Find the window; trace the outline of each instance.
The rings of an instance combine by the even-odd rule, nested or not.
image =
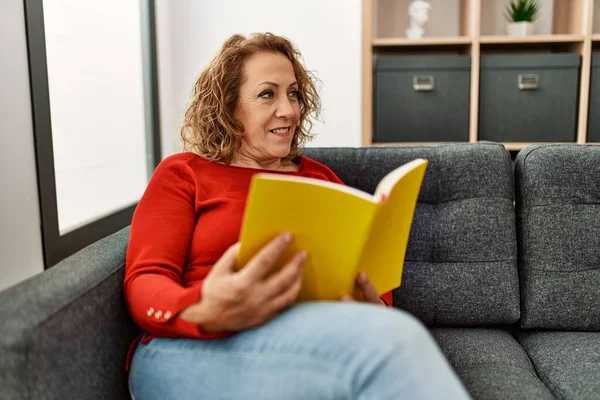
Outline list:
[[[136,205],[160,157],[154,26],[154,2],[146,0],[131,1],[107,0],[100,2],[83,2],[76,0],[25,0],[33,114],[45,264],[48,268],[86,246],[128,225]]]

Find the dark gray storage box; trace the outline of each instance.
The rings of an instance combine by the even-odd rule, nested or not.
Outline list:
[[[600,142],[600,51],[593,54],[592,62],[591,79],[589,98],[588,135],[587,142]]]
[[[580,60],[579,54],[568,53],[558,54],[531,54],[485,55],[481,57],[479,120],[478,139],[502,142],[572,142],[576,140],[576,134]]]
[[[374,142],[430,142],[469,141],[470,73],[471,58],[467,55],[414,56],[394,56],[386,55],[376,57],[374,72]]]

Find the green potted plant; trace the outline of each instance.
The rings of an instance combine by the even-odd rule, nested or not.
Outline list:
[[[540,6],[539,0],[511,0],[507,6],[505,16],[508,21],[507,30],[509,36],[524,36],[534,34],[535,30],[535,22],[539,16]]]

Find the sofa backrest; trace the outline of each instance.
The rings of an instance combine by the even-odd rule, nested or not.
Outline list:
[[[394,291],[394,304],[413,313],[424,322],[431,325],[462,325],[509,324],[517,322],[520,316],[514,205],[514,180],[510,155],[500,144],[476,143],[437,146],[307,149],[306,155],[329,166],[348,185],[373,193],[378,183],[389,171],[416,158],[428,159],[429,163],[420,194],[409,241],[401,287]]]
[[[570,330],[600,330],[600,147],[589,145],[546,145],[529,147],[519,153],[515,163],[517,218],[522,305],[522,327]]]
[[[1,292],[0,297],[0,314],[3,320],[0,326],[0,398],[13,400],[30,399],[129,399],[125,366],[127,352],[138,331],[126,309],[122,291],[125,254],[129,232],[127,228],[86,248],[46,271]]]
[[[394,292],[395,305],[409,310],[430,325],[476,325],[514,323],[520,316],[513,200],[513,177],[510,156],[501,145],[487,143],[401,148],[351,148],[307,149],[307,155],[330,166],[346,184],[372,193],[385,174],[400,165],[419,157],[428,159],[429,163],[411,231],[402,287]],[[47,398],[128,398],[125,364],[128,349],[138,331],[126,308],[122,290],[125,256],[129,232],[127,228],[90,246],[48,270],[0,293],[0,314],[4,317],[0,329],[0,398],[20,399]]]

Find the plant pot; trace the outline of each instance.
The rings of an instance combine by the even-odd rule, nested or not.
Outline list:
[[[507,32],[509,36],[522,36],[533,35],[535,32],[535,23],[531,22],[515,22],[507,24]]]

